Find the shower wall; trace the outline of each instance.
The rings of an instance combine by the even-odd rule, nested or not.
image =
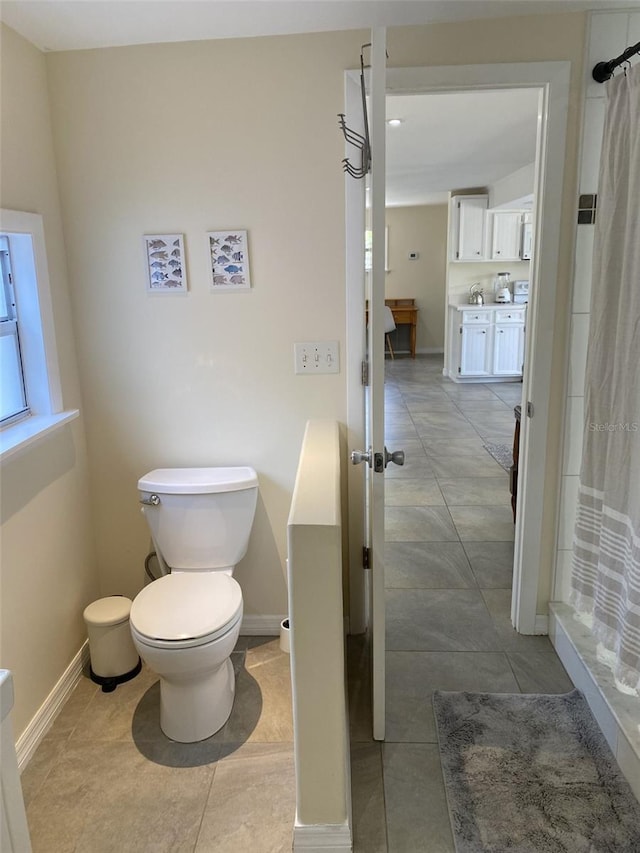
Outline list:
[[[550,619],[550,636],[558,653],[574,682],[585,694],[605,736],[636,795],[640,800],[640,704],[637,698],[626,696],[617,690],[610,670],[598,660],[596,646],[588,629],[576,619],[569,602],[573,529],[575,522],[584,426],[584,385],[590,310],[592,260],[597,187],[605,109],[605,87],[592,80],[591,71],[596,62],[616,57],[629,45],[640,41],[640,12],[601,12],[591,14],[584,72],[584,112],[582,133],[574,274],[565,415],[560,507],[555,574]]]

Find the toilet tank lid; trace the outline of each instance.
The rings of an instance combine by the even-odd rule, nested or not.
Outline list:
[[[150,492],[157,492],[167,494],[203,494],[242,490],[257,487],[258,479],[256,471],[249,466],[236,467],[178,468],[156,469],[144,475],[138,482],[139,491]]]

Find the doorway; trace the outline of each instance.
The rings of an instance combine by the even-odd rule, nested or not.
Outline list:
[[[536,416],[525,418],[521,432],[520,458],[524,461],[525,471],[518,488],[522,519],[527,522],[516,524],[512,622],[522,634],[534,634],[544,629],[544,625],[536,616],[537,596],[545,536],[549,537],[549,530],[543,531],[541,507],[550,480],[540,460],[545,460],[567,110],[569,63],[524,63],[387,70],[387,93],[416,94],[437,91],[497,89],[496,88],[540,88],[540,113],[539,140],[545,143],[535,171],[535,194],[541,209],[539,227],[536,230],[533,268],[530,276],[537,298],[528,320],[528,356],[525,364],[523,394],[529,413]],[[361,288],[361,272],[356,268],[361,234],[363,195],[347,184],[347,282],[348,282],[347,334],[350,365],[358,363],[358,351],[362,357],[362,307],[356,295]],[[349,433],[354,447],[362,440],[363,432],[360,414],[362,393],[359,374],[352,369],[348,377]],[[352,524],[358,525],[358,505],[350,504]],[[358,579],[352,587],[357,589],[363,575],[359,566],[352,568]],[[352,630],[356,630],[363,617],[355,618],[352,608]],[[356,617],[358,617],[358,596],[353,597]],[[538,460],[538,465],[528,465],[529,460]],[[538,281],[544,281],[544,289],[537,286]]]
[[[492,689],[511,681],[518,664],[536,668],[533,659],[508,659],[517,643],[510,622],[515,535],[511,504],[511,472],[516,405],[522,407],[522,376],[500,381],[498,374],[457,383],[458,332],[471,332],[482,344],[479,369],[493,373],[494,351],[514,331],[524,338],[527,306],[508,306],[506,313],[494,300],[493,278],[509,269],[514,280],[529,280],[531,260],[519,258],[520,245],[504,246],[497,241],[499,226],[535,212],[534,188],[540,89],[504,89],[387,96],[387,218],[390,250],[387,263],[386,297],[415,300],[418,307],[418,358],[387,358],[385,376],[385,441],[390,449],[402,448],[407,455],[404,468],[388,467],[385,482],[385,581],[387,605],[387,733],[393,741],[405,730],[405,704],[408,651],[428,670],[426,651],[447,662],[443,669],[460,675],[460,689]],[[452,191],[483,205],[480,231],[484,237],[480,260],[457,260],[458,207]],[[467,312],[469,288],[484,289],[485,305]],[[419,233],[427,224],[437,230],[441,246]],[[407,349],[404,340],[396,336],[396,353]],[[478,664],[462,677],[474,656]],[[519,321],[502,324],[508,315]],[[467,319],[477,324],[462,328]]]

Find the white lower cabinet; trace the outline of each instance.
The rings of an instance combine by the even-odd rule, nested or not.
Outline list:
[[[494,331],[493,366],[492,371],[494,375],[507,376],[522,375],[524,355],[524,324],[496,324]]]
[[[488,376],[492,373],[491,354],[491,327],[487,325],[469,326],[461,326],[461,338],[459,374],[465,376]]]
[[[505,308],[501,306],[458,308],[452,306],[451,310],[449,375],[455,379],[500,378],[510,378],[522,376],[524,355],[526,307]]]

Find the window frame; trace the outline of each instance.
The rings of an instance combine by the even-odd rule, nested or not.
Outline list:
[[[19,420],[29,416],[30,412],[21,351],[19,320],[11,270],[10,247],[8,236],[0,232],[0,266],[2,294],[4,304],[6,308],[6,313],[0,313],[0,337],[10,336],[15,339],[16,364],[22,400],[22,406],[0,420],[0,430]]]
[[[37,214],[1,209],[0,214],[0,235],[7,236],[12,266],[12,276],[20,336],[20,347],[28,413],[19,419],[4,423],[0,429],[0,460],[19,452],[52,431],[79,416],[79,410],[64,410],[47,260],[43,217]]]

